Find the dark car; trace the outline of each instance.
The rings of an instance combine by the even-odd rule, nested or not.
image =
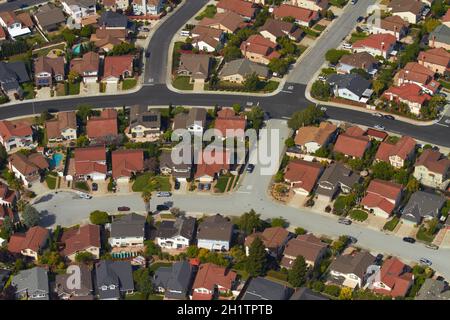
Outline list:
[[[92,183],[92,191],[97,191],[98,189],[98,184],[96,183]]]
[[[120,208],[119,206],[117,210],[120,211],[130,211],[130,208],[125,206],[121,206]]]
[[[412,244],[416,242],[416,240],[414,238],[410,237],[404,237],[403,240],[404,241]]]
[[[359,16],[357,19],[357,21],[358,23],[363,21],[364,19],[364,17],[363,16]]]
[[[179,181],[175,181],[175,182],[174,186],[175,190],[179,190],[180,188],[180,182]]]
[[[198,191],[199,189],[200,191],[204,189],[204,184],[200,183],[199,183],[198,187]]]
[[[165,205],[157,205],[156,208],[157,211],[165,211],[169,210],[169,206]]]
[[[358,241],[355,237],[351,236],[347,236],[349,244],[354,244]]]
[[[376,257],[375,261],[378,265],[379,264],[381,263],[384,256],[382,255],[384,254],[378,254]]]
[[[253,164],[248,164],[247,168],[246,169],[246,170],[248,173],[252,173],[255,167]]]
[[[391,115],[384,115],[384,118],[387,119],[391,120],[395,120],[395,117]]]
[[[145,52],[145,57],[148,58],[150,57],[150,52],[148,51]]]
[[[343,218],[339,218],[338,222],[339,222],[340,224],[349,225],[353,222],[349,219]]]
[[[205,184],[204,187],[205,190],[210,190],[211,186],[210,184]]]

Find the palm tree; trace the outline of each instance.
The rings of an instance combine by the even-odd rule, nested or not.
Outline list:
[[[144,202],[146,207],[146,211],[150,211],[150,201],[152,197],[152,195],[151,191],[146,190],[142,192],[141,197],[142,198]]]

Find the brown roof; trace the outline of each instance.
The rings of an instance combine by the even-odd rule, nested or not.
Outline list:
[[[232,32],[234,32],[238,30],[241,26],[243,24],[243,20],[241,16],[240,16],[236,13],[231,11],[227,11],[223,13],[218,13],[212,18],[208,18],[206,17],[201,20],[199,24],[201,26],[210,26],[221,25]]]
[[[114,179],[122,177],[131,177],[133,173],[140,172],[144,170],[144,155],[143,150],[139,150],[117,150],[112,152],[112,175]]]
[[[337,152],[343,153],[344,155],[361,158],[364,154],[366,149],[370,142],[368,137],[364,135],[366,133],[358,127],[352,127],[348,129],[343,134],[339,135],[333,150]]]
[[[105,57],[104,62],[104,70],[103,79],[109,77],[114,77],[118,78],[122,76],[127,72],[130,76],[133,71],[133,63],[134,57],[131,55],[126,55],[122,56],[109,56]]]
[[[349,65],[355,68],[368,69],[369,66],[376,65],[378,64],[378,61],[370,54],[364,51],[365,52],[360,52],[347,55],[345,55],[340,59],[340,63],[344,64]]]
[[[292,23],[279,20],[275,20],[275,19],[270,18],[266,20],[265,24],[258,29],[259,32],[266,31],[275,36],[276,37],[282,37],[295,31],[296,30],[296,26]]]
[[[450,168],[450,160],[442,155],[439,151],[434,150],[430,149],[425,149],[417,160],[414,166],[424,166],[430,171],[436,173],[441,174],[445,176]]]
[[[4,120],[0,122],[0,134],[3,140],[8,140],[13,137],[19,137],[28,136],[32,135],[32,129],[30,125],[28,123],[24,122],[16,122],[14,123],[10,121]]]
[[[64,232],[61,238],[61,242],[65,243],[65,248],[62,253],[66,256],[82,251],[90,247],[101,247],[100,232],[100,227],[97,225],[87,224],[89,225],[84,225],[78,228],[70,229]]]
[[[308,23],[312,21],[316,20],[320,17],[319,16],[318,12],[303,8],[286,4],[283,4],[278,7],[275,7],[273,13],[276,18],[292,17],[299,21],[308,22]]]
[[[19,253],[25,249],[30,249],[36,252],[43,248],[49,236],[49,231],[43,227],[37,226],[32,227],[24,234],[17,233],[12,236],[8,245],[8,251],[15,253]]]
[[[181,54],[179,70],[185,70],[191,73],[194,78],[207,78],[210,72],[211,63],[211,59],[209,55],[201,54]]]
[[[369,252],[365,251],[359,251],[350,255],[341,255],[336,258],[330,265],[329,269],[345,274],[354,274],[363,279],[368,267],[374,263],[375,257],[370,254]]]
[[[213,292],[217,285],[226,289],[224,290],[231,290],[238,274],[224,267],[218,266],[214,264],[210,263],[200,264],[193,286],[193,289],[201,288],[205,288]]]
[[[35,174],[40,170],[47,169],[49,166],[47,161],[44,156],[39,153],[34,153],[27,156],[19,152],[18,152],[11,155],[8,159],[10,164],[14,166],[19,172],[26,176],[33,174]]]
[[[94,42],[97,47],[103,47],[108,45],[113,46],[120,44],[126,39],[127,35],[127,31],[124,29],[106,29],[106,27],[101,27],[97,29],[95,33],[91,35],[90,41]]]
[[[106,137],[111,136],[117,136],[118,132],[117,111],[114,109],[103,109],[100,116],[96,117],[92,117],[87,120],[87,124],[86,128],[87,136],[91,139]]]
[[[313,190],[317,180],[318,179],[323,168],[320,163],[315,163],[302,160],[291,160],[286,168],[284,176],[286,181],[294,184],[294,188],[301,188],[309,192]]]
[[[434,78],[435,72],[431,70],[416,62],[408,62],[403,69],[398,72],[395,78],[411,81],[419,83],[424,84],[424,85],[428,83]]]
[[[240,47],[241,51],[246,52],[250,52],[262,55],[267,56],[276,49],[277,44],[272,42],[269,40],[258,34],[256,35],[251,35],[247,40],[243,41]]]
[[[99,56],[97,53],[93,52],[88,52],[84,54],[82,58],[76,58],[71,60],[70,65],[70,69],[75,71],[82,75],[85,72],[98,72],[99,66]]]
[[[422,9],[424,5],[421,1],[417,0],[391,0],[391,1],[388,6],[391,10],[393,13],[402,12],[410,12],[416,14],[414,15],[419,15],[422,11]]]
[[[35,73],[47,72],[53,75],[60,75],[65,76],[65,62],[64,57],[57,57],[53,58],[41,56],[35,60],[34,65],[34,69]]]
[[[289,231],[284,228],[280,227],[271,227],[266,229],[262,232],[254,233],[246,237],[245,242],[245,246],[250,246],[258,236],[263,242],[265,247],[271,250],[275,250],[283,245],[289,235]]]
[[[76,113],[73,111],[66,112],[58,112],[56,118],[45,122],[45,126],[47,131],[47,138],[57,138],[61,136],[61,131],[69,128],[73,129],[77,129],[76,117]]]
[[[321,122],[319,127],[311,126],[303,127],[299,128],[295,137],[295,145],[303,145],[309,142],[315,142],[321,145],[323,145],[336,130],[337,128],[336,126],[328,122]]]
[[[448,53],[445,49],[441,48],[435,48],[424,51],[426,52],[423,51],[419,53],[418,61],[422,63],[430,63],[442,66],[448,68],[450,64],[450,53]]]
[[[18,20],[22,23],[23,26],[29,27],[29,28],[34,26],[34,24],[29,13],[27,12],[23,12],[17,15]]]
[[[409,23],[401,18],[402,17],[397,16],[393,15],[395,16],[390,16],[385,18],[381,20],[381,28],[385,30],[388,30],[394,32],[400,32],[403,28],[407,28],[409,27]]]
[[[299,256],[303,256],[306,261],[316,262],[317,258],[321,255],[324,249],[327,248],[327,244],[323,242],[318,238],[311,234],[304,235],[300,235],[295,238],[290,240],[287,244],[284,251],[284,257],[293,257],[294,259]]]
[[[215,214],[217,215],[210,216],[204,219],[199,225],[197,232],[197,239],[220,240],[227,241],[231,240],[231,236],[233,228],[233,224],[227,219],[219,214]]]
[[[408,156],[414,151],[416,145],[416,141],[412,138],[408,136],[402,136],[396,144],[392,144],[385,142],[381,143],[377,152],[375,156],[375,159],[387,162],[389,163],[389,157],[394,155],[399,156],[402,160],[406,160]]]
[[[232,11],[242,16],[247,17],[253,17],[255,14],[256,10],[251,2],[248,2],[240,0],[221,0],[216,4],[217,8],[218,8],[229,11]]]
[[[106,162],[106,148],[103,146],[99,147],[77,148],[75,150],[75,170],[76,174],[80,175],[87,174],[94,172],[100,172],[106,174],[107,170],[107,166],[101,163]]]
[[[13,203],[16,198],[16,192],[13,191],[9,189],[9,188],[6,184],[0,183],[0,199],[1,199],[6,202]]]

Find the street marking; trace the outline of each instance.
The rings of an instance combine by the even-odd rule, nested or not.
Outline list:
[[[251,192],[241,191],[236,191],[236,193],[245,194],[251,194]]]
[[[294,93],[292,91],[282,90],[281,91],[281,92],[288,93]]]
[[[444,124],[438,123],[435,124],[446,127],[450,127],[449,126]]]
[[[252,187],[254,186],[250,185],[246,187],[247,190],[251,190],[254,188]]]

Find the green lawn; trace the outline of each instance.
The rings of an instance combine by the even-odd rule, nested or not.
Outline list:
[[[137,79],[133,78],[131,79],[127,79],[123,80],[122,86],[122,90],[127,90],[131,89],[135,87],[137,83]]]
[[[67,93],[69,95],[78,95],[80,92],[80,82],[72,83],[69,82],[68,84],[68,88]]]
[[[313,26],[313,29],[318,31],[320,32],[326,29],[326,27],[322,25],[318,24],[317,24]]]
[[[154,191],[154,190],[163,191],[171,191],[171,185],[169,177],[161,176],[155,176],[151,173],[145,173],[136,177],[136,179],[131,189],[135,192],[141,192],[145,190]]]
[[[35,97],[34,84],[30,82],[26,82],[28,83],[24,83],[21,85],[23,92],[24,99],[32,99]]]
[[[78,189],[86,191],[90,191],[88,184],[84,181],[79,181],[75,182],[75,188]]]
[[[46,42],[44,38],[43,38],[39,32],[36,32],[36,33],[31,36],[30,36],[25,39],[27,43],[30,47],[32,47],[36,45],[40,45]]]
[[[440,83],[442,87],[448,90],[450,90],[450,82],[448,82],[444,80],[439,80]]]
[[[399,222],[399,218],[395,216],[393,218],[384,225],[383,230],[393,231],[398,223]]]
[[[225,189],[228,183],[228,181],[232,178],[229,176],[220,176],[218,179],[216,186],[215,186],[218,190],[218,191],[222,193],[225,192]]]
[[[430,243],[434,240],[435,236],[427,232],[427,230],[424,226],[420,226],[420,227],[416,235],[416,237],[418,240],[423,241],[429,243]]]
[[[135,292],[132,294],[128,294],[125,296],[125,300],[145,300],[141,292]]]
[[[351,34],[351,38],[349,42],[352,44],[359,40],[360,40],[364,39],[368,37],[368,34],[367,34],[363,32],[357,33],[359,32],[355,32]]]
[[[134,183],[132,187],[132,190],[135,192],[141,192],[145,190],[149,183],[151,178],[155,175],[151,173],[144,173],[142,174],[137,176]]]
[[[50,48],[40,49],[34,50],[33,53],[38,55],[39,56],[46,56],[53,50],[64,50],[65,48],[65,44],[61,44]]]
[[[350,212],[350,218],[354,220],[361,221],[359,222],[365,221],[368,217],[368,213],[362,210],[355,209]]]
[[[190,83],[190,77],[188,76],[178,76],[174,79],[173,84],[173,85],[176,89],[183,90],[193,90],[193,85],[194,84]]]
[[[170,178],[166,176],[157,176],[154,178],[158,181],[159,185],[159,191],[171,191],[172,186],[171,188]]]
[[[56,185],[57,177],[56,177],[52,175],[48,174],[45,179],[48,187],[50,189],[55,189],[56,187]]]
[[[213,18],[215,15],[217,11],[216,6],[212,4],[210,5],[208,5],[202,13],[195,17],[196,20],[201,20],[206,17],[209,18]]]

